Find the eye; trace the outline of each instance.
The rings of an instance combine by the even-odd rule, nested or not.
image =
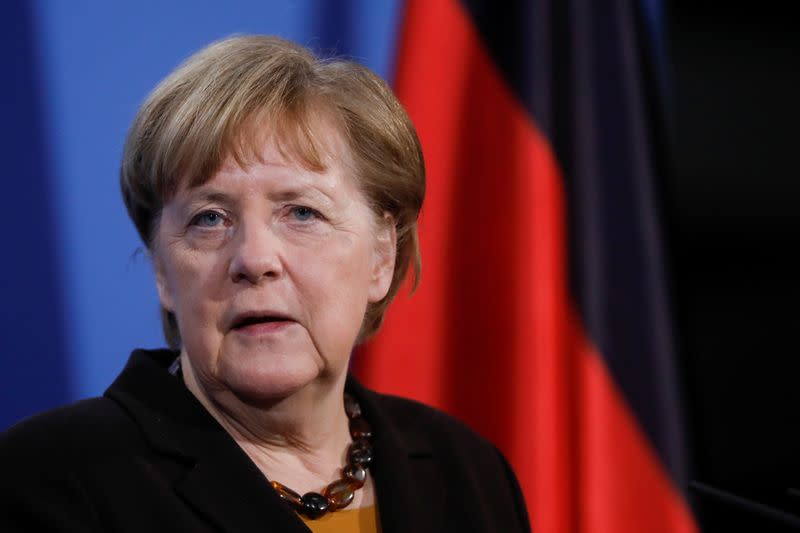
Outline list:
[[[211,228],[221,225],[226,220],[223,214],[216,211],[203,211],[192,218],[190,225]]]
[[[319,218],[319,213],[313,209],[305,206],[293,206],[290,211],[292,217],[296,220],[303,222],[309,221],[315,218]]]

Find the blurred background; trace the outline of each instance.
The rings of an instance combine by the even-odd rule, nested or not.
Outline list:
[[[5,235],[0,268],[0,287],[7,303],[0,312],[0,431],[30,414],[103,392],[120,370],[132,348],[163,346],[151,268],[122,205],[116,177],[126,129],[149,90],[181,61],[208,42],[235,33],[273,33],[309,46],[324,54],[347,54],[393,82],[403,10],[403,0],[216,1],[129,2],[34,0],[4,2],[0,8],[3,82],[0,91],[4,112],[0,132],[5,194],[1,206]],[[800,116],[800,37],[787,3],[761,2],[739,11],[710,1],[647,2],[662,51],[657,80],[663,90],[664,122],[656,136],[663,157],[657,183],[670,298],[691,478],[764,500],[786,500],[787,489],[800,487],[800,356],[796,347],[800,322],[797,254],[792,252],[800,230],[800,188],[795,147]]]
[[[800,484],[800,365],[796,337],[800,330],[799,285],[800,260],[793,251],[800,234],[800,182],[796,159],[800,106],[796,95],[800,93],[800,36],[789,17],[790,2],[771,2],[743,7],[705,2],[672,1],[669,5],[669,48],[671,52],[673,130],[672,171],[665,186],[666,214],[687,400],[695,476],[751,494],[767,494],[783,500],[779,487],[796,487]]]

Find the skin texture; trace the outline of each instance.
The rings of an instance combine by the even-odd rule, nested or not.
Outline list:
[[[267,135],[259,155],[242,167],[230,157],[207,183],[191,189],[183,187],[163,207],[154,250],[158,291],[162,306],[176,314],[183,342],[182,361],[186,385],[268,476],[302,492],[320,489],[338,477],[350,439],[341,399],[349,360],[368,303],[381,300],[388,291],[394,266],[396,237],[390,216],[377,217],[367,204],[352,175],[349,152],[336,130],[321,124],[318,137],[326,140],[325,172],[315,172],[281,155],[272,137]],[[252,313],[280,320],[236,328],[242,317]],[[370,503],[370,486],[360,495],[356,505]]]

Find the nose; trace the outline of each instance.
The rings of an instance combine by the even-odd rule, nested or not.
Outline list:
[[[283,264],[281,258],[281,241],[269,227],[262,222],[241,226],[233,243],[234,247],[233,255],[229,265],[229,275],[234,283],[246,282],[253,284],[257,284],[269,279],[279,278],[283,272]]]

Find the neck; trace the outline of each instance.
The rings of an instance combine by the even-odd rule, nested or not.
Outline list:
[[[319,490],[339,476],[351,440],[343,401],[345,374],[331,383],[313,383],[285,398],[278,399],[266,405],[252,405],[243,401],[230,391],[209,391],[198,379],[187,356],[183,352],[181,360],[185,385],[232,437],[269,479],[278,481],[301,493]]]

